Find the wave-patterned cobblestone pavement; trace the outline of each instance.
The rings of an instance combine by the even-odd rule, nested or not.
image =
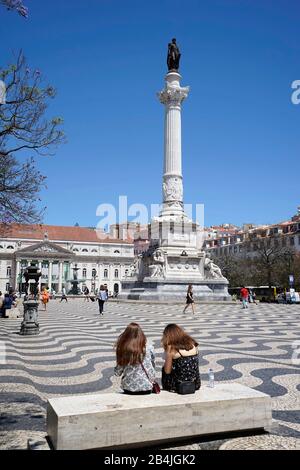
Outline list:
[[[119,379],[113,376],[115,356],[113,346],[120,333],[131,320],[140,323],[148,338],[153,342],[157,356],[156,364],[158,376],[163,362],[160,341],[163,329],[169,322],[175,322],[182,326],[199,341],[201,353],[201,373],[204,386],[209,366],[214,369],[216,382],[237,382],[269,394],[272,398],[274,423],[269,436],[253,436],[192,444],[189,448],[251,449],[257,444],[257,448],[298,448],[300,441],[300,362],[297,358],[297,341],[300,356],[300,305],[250,305],[249,310],[242,310],[240,304],[220,305],[198,305],[196,315],[182,314],[183,305],[109,302],[103,317],[98,315],[97,304],[78,299],[63,303],[51,301],[48,312],[39,311],[40,335],[33,337],[19,336],[20,320],[0,319],[0,341],[5,344],[6,358],[0,366],[0,449],[26,449],[28,439],[39,440],[46,436],[46,424],[45,420],[47,399],[62,395],[109,392],[119,389]]]

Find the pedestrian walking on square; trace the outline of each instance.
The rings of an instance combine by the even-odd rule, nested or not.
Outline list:
[[[49,293],[47,289],[45,288],[44,287],[41,297],[42,304],[44,305],[44,311],[48,310],[47,309],[47,305],[49,301]]]
[[[105,288],[105,286],[101,285],[98,294],[99,313],[100,315],[104,315],[103,311],[104,309],[104,304],[106,300],[107,302],[108,297],[107,292]]]
[[[85,301],[89,301],[89,290],[87,286],[84,288]]]
[[[243,305],[243,309],[249,308],[248,307],[249,292],[248,290],[245,286],[243,286],[240,292]]]
[[[140,326],[136,323],[130,323],[124,331],[119,337],[116,344],[116,366],[114,372],[116,376],[122,376],[121,383],[121,387],[125,394],[134,395],[139,395],[152,394],[153,386],[155,379],[155,358],[153,346],[147,344],[147,340],[145,335]]]
[[[1,291],[0,293],[0,317],[4,316],[5,314],[5,310],[3,308],[4,301],[4,297]]]
[[[192,308],[193,314],[195,314],[194,306],[193,289],[192,285],[190,284],[188,287],[186,298],[186,305],[183,311],[184,314],[190,305]]]
[[[5,317],[3,318],[8,318],[6,315],[6,310],[11,310],[11,309],[13,305],[13,300],[11,296],[7,293],[5,293],[1,309],[1,313],[0,316]]]
[[[62,300],[66,300],[64,301],[68,302],[66,294],[66,290],[64,286],[62,289],[62,293],[60,302],[62,302]]]

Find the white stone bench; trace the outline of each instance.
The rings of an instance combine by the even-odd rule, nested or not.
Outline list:
[[[158,394],[131,396],[120,393],[106,393],[90,395],[68,396],[49,400],[47,414],[47,431],[54,448],[62,450],[72,450],[146,446],[157,442],[217,433],[264,428],[271,425],[271,398],[267,395],[240,384],[217,384],[214,388],[210,388],[204,383],[199,391],[194,394],[184,396],[164,391]]]

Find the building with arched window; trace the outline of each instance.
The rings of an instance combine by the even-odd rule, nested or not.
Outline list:
[[[106,284],[110,294],[121,290],[121,283],[129,272],[134,260],[134,246],[132,241],[115,239],[107,236],[99,238],[95,229],[77,227],[67,227],[43,225],[30,225],[12,224],[4,230],[0,239],[0,291],[5,292],[10,286],[17,291],[24,291],[25,285],[24,272],[27,266],[32,262],[40,267],[42,274],[39,288],[46,286],[58,293],[65,287],[67,292],[71,289],[71,281],[74,277],[73,269],[76,265],[80,289],[85,284],[91,292],[96,291],[102,284]]]

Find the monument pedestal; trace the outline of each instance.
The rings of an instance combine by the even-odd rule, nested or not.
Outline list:
[[[39,334],[38,311],[39,301],[35,300],[28,300],[23,302],[24,310],[24,316],[23,321],[21,325],[20,335],[37,335]]]
[[[118,297],[120,299],[152,301],[172,301],[185,302],[188,285],[192,284],[195,301],[230,301],[231,297],[228,293],[228,281],[222,275],[219,269],[206,255],[201,249],[202,244],[197,225],[185,217],[170,220],[165,216],[161,216],[154,220],[151,226],[151,243],[149,249],[139,258],[134,275],[122,282],[122,290]]]
[[[118,295],[118,299],[149,301],[177,301],[181,303],[185,302],[188,284],[193,284],[193,289],[194,299],[197,301],[207,302],[212,301],[230,301],[231,297],[228,293],[228,282],[226,279],[222,280],[210,279],[212,280],[195,280],[191,278],[187,281],[179,280],[159,279],[153,280],[150,278],[146,278],[142,281],[133,280],[123,281],[122,284],[122,292]]]

